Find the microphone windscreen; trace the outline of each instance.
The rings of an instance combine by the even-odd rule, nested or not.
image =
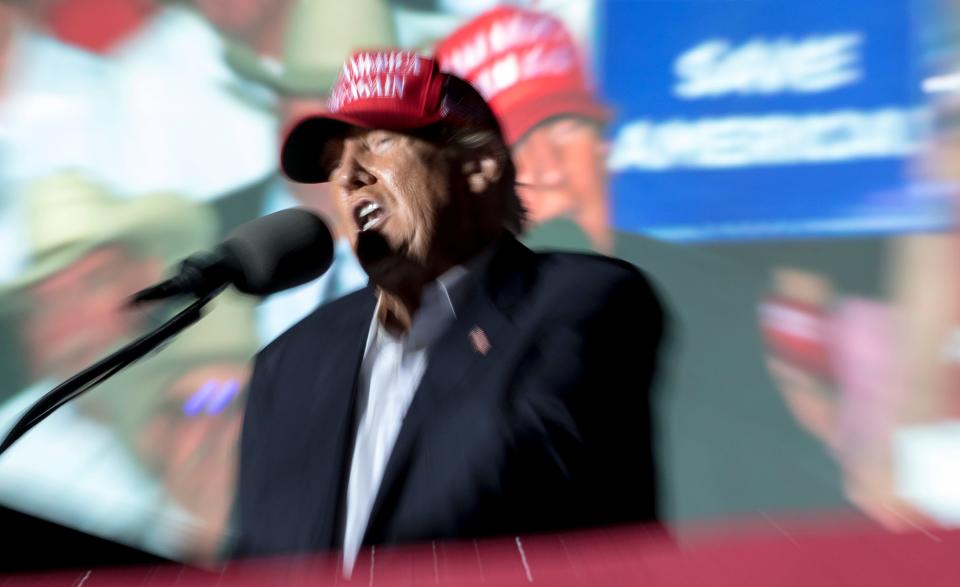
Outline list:
[[[334,244],[330,230],[319,216],[302,208],[292,208],[279,211],[250,221],[234,229],[220,247],[221,251],[236,271],[233,281],[236,288],[242,292],[253,295],[264,296],[309,282],[323,274],[332,263]]]

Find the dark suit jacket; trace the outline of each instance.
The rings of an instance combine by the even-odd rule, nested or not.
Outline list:
[[[503,237],[452,326],[429,351],[428,366],[403,423],[373,508],[363,543],[372,544],[533,532],[657,519],[651,425],[651,385],[662,328],[662,310],[645,278],[631,264],[599,256],[563,253],[535,254],[511,237]],[[238,527],[237,555],[303,552],[339,548],[343,540],[346,484],[356,428],[356,381],[377,299],[369,287],[321,307],[260,352],[255,365],[243,428],[236,512]],[[477,350],[468,333],[476,326],[484,331],[491,346],[485,355]]]

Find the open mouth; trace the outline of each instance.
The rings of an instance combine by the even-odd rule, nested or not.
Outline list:
[[[358,202],[353,209],[354,217],[355,222],[360,232],[365,232],[374,228],[383,222],[387,218],[388,212],[380,203],[369,199],[365,199]]]

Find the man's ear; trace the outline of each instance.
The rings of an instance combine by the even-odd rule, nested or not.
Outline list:
[[[495,155],[491,153],[487,153],[477,158],[467,161],[463,165],[463,172],[466,178],[470,191],[476,194],[481,194],[485,192],[498,182],[503,173],[504,167],[504,163]]]

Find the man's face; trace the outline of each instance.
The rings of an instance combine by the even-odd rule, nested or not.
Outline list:
[[[517,168],[518,192],[526,208],[530,222],[537,224],[562,216],[570,216],[581,226],[599,250],[609,251],[612,245],[610,231],[608,198],[606,188],[606,174],[604,166],[605,148],[598,124],[577,117],[563,116],[538,125],[518,142],[512,149]]]
[[[290,0],[194,0],[197,9],[216,27],[227,34],[239,38],[243,38],[257,30],[270,20],[278,10],[289,4]]]
[[[93,251],[59,272],[30,288],[32,310],[26,315],[25,334],[29,357],[35,376],[64,376],[87,366],[119,343],[139,333],[140,317],[137,313],[124,311],[121,306],[129,295],[162,277],[162,267],[159,262],[133,259],[123,246],[111,245]]]
[[[412,273],[421,275],[449,263],[453,246],[469,225],[461,198],[457,197],[451,171],[453,166],[441,147],[423,139],[390,131],[357,129],[327,143],[323,156],[333,162],[330,184],[342,226],[347,227],[351,243],[364,269],[376,284],[387,287],[398,285]]]

